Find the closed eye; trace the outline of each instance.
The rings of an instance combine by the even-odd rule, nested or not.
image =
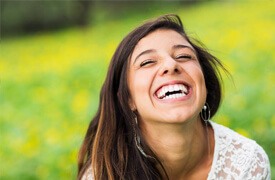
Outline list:
[[[141,67],[151,64],[157,61],[153,60],[149,59],[150,60],[146,60],[141,63],[140,66]]]
[[[184,54],[185,55],[180,55],[175,58],[177,59],[193,59],[193,56],[192,55]]]

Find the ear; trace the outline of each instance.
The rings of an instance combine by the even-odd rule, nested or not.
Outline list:
[[[128,102],[131,110],[133,111],[137,111],[135,110],[137,109],[135,104],[133,100],[131,99],[133,98],[129,98],[129,102]]]

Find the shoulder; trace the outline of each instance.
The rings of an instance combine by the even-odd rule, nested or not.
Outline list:
[[[252,150],[253,148],[260,147],[255,141],[245,137],[241,135],[229,128],[211,121],[211,124],[214,131],[215,139],[215,143],[218,145],[220,145],[220,148],[229,147],[233,148],[235,149],[233,150],[242,149]],[[230,150],[232,150],[231,148]]]
[[[270,165],[268,157],[263,148],[254,141],[245,137],[226,127],[213,122],[210,122],[214,130],[215,138],[215,150],[213,164],[215,167],[214,171],[225,178],[238,179],[270,179]]]

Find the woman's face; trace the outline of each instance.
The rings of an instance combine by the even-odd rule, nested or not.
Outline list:
[[[143,123],[154,123],[158,122],[165,123],[180,123],[188,120],[197,119],[206,99],[206,89],[204,77],[194,49],[187,41],[184,37],[175,31],[164,29],[159,29],[149,34],[140,40],[136,46],[130,58],[130,61],[128,77],[128,84],[131,96],[130,107],[138,112],[140,119]]]

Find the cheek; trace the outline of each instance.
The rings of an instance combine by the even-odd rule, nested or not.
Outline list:
[[[150,92],[150,81],[151,83],[150,75],[145,73],[130,73],[128,82],[129,88],[133,103],[134,103],[136,107],[137,105],[145,101],[149,96]]]
[[[206,101],[207,91],[205,81],[203,76],[201,83],[201,88],[202,94],[204,101]]]
[[[201,92],[201,96],[204,101],[206,101],[207,90],[206,88],[205,79],[202,71],[201,68],[199,72],[198,70],[197,80],[200,88],[199,88]]]
[[[202,90],[205,91],[206,91],[206,88],[204,75],[201,69],[202,68],[198,68],[198,70],[196,74],[197,80],[200,85]]]
[[[130,88],[131,96],[136,107],[144,106],[144,104],[149,104],[150,100],[150,90],[152,79],[149,72],[148,74],[145,73],[136,73],[132,76],[131,80],[130,85],[131,83]]]
[[[188,68],[189,74],[193,80],[196,84],[197,90],[201,92],[200,93],[202,97],[203,99],[205,95],[206,96],[207,91],[206,88],[206,87],[204,75],[201,68],[199,64],[193,64]]]
[[[198,68],[196,72],[197,72],[196,75],[198,81],[205,89],[205,80],[204,75],[201,68]]]
[[[132,85],[133,91],[134,92],[133,96],[138,96],[138,97],[140,96],[147,95],[149,93],[150,89],[150,79],[149,75],[147,75],[143,73],[136,73],[133,79]],[[146,92],[147,94],[145,94]]]
[[[191,77],[193,79],[202,83],[203,84],[205,84],[204,76],[200,65],[198,62],[191,62],[184,67],[184,68],[188,73]]]

